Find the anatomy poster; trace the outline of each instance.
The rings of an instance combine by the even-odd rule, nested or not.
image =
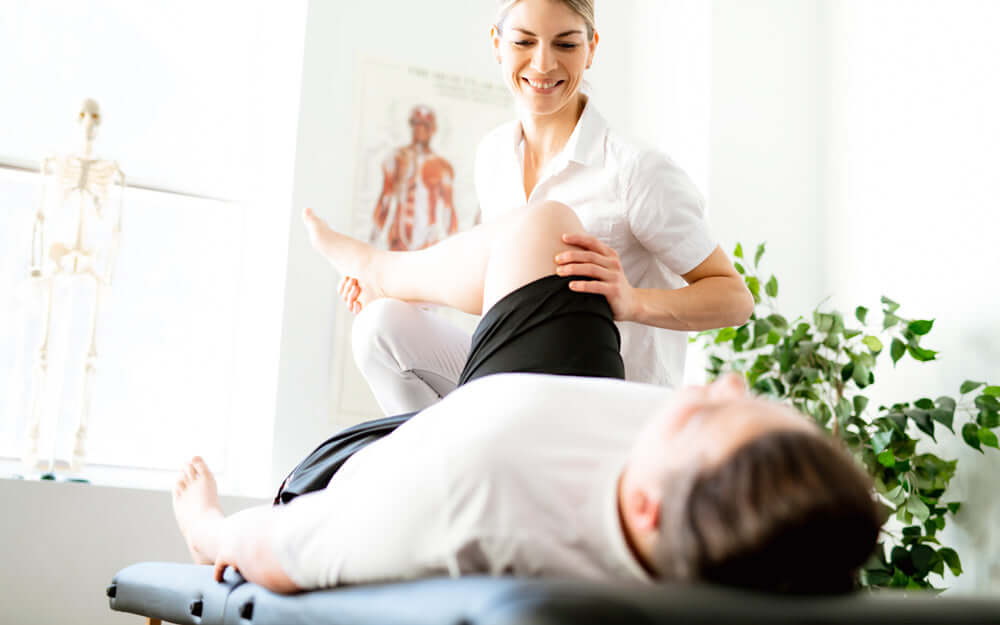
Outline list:
[[[514,118],[513,102],[506,88],[493,76],[465,76],[402,63],[363,59],[356,70],[355,121],[357,144],[350,235],[386,250],[407,251],[423,249],[479,222],[479,209],[474,186],[474,161],[477,144],[488,131]],[[381,415],[364,381],[354,366],[350,341],[350,314],[345,314],[336,334],[334,381],[336,419],[344,424]],[[437,311],[470,330],[474,322],[453,311]]]

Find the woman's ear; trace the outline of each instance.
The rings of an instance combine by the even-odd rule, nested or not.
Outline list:
[[[592,66],[596,50],[599,40],[599,34],[595,29],[592,40],[588,43],[589,51],[586,69],[588,69]]]
[[[495,24],[491,26],[490,35],[495,57],[498,63],[502,62],[500,52],[501,34],[498,27]]]

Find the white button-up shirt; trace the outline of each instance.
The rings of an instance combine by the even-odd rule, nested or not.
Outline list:
[[[587,231],[618,252],[626,277],[633,288],[674,289],[687,285],[680,276],[700,265],[717,246],[705,224],[703,199],[688,176],[663,153],[637,146],[612,130],[589,100],[565,148],[546,166],[530,197],[525,197],[523,179],[523,133],[519,120],[504,124],[487,135],[478,146],[475,167],[475,183],[484,223],[496,218],[508,210],[533,202],[551,200],[566,204],[575,211]],[[626,379],[675,387],[682,382],[687,334],[631,322],[619,322]]]

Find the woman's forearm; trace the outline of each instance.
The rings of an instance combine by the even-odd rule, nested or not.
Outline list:
[[[688,286],[675,290],[653,289],[636,289],[636,312],[633,321],[661,328],[684,331],[699,331],[744,324],[749,319],[754,307],[754,300],[740,277],[714,276],[702,279]]]

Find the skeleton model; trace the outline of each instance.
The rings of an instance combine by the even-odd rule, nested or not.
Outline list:
[[[458,221],[453,202],[453,168],[447,160],[432,151],[429,144],[436,130],[436,114],[425,105],[412,108],[409,120],[412,136],[411,143],[394,150],[383,165],[383,186],[374,211],[370,242],[382,248],[397,251],[423,249],[458,231]]]
[[[56,446],[58,437],[53,432],[51,453],[47,459],[40,458],[39,449],[42,401],[45,396],[49,369],[49,352],[53,323],[53,299],[57,280],[66,279],[93,281],[94,289],[89,312],[89,347],[85,356],[82,398],[76,423],[70,471],[78,471],[84,461],[91,387],[97,359],[96,338],[97,320],[104,289],[110,285],[117,253],[121,228],[124,175],[116,163],[93,157],[93,145],[101,122],[98,104],[87,98],[81,105],[77,119],[83,146],[80,153],[47,157],[41,165],[41,195],[34,221],[32,237],[30,278],[46,296],[43,336],[37,358],[25,449],[23,459],[28,468],[51,471],[56,468]],[[108,205],[111,192],[117,184],[117,205]]]

